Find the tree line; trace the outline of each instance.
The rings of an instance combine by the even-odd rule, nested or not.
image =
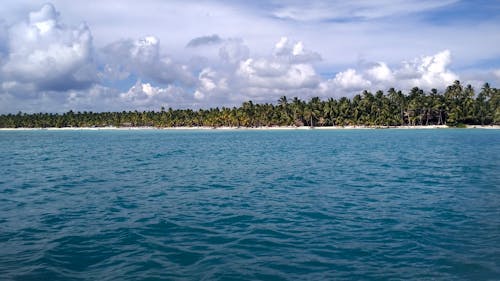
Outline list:
[[[52,113],[36,113],[32,114],[22,113],[0,115],[0,127],[9,128],[25,127],[30,128],[63,127],[147,126],[160,127],[198,126],[219,127],[223,126],[238,127],[283,126],[346,126],[351,125],[386,126],[445,125],[453,126],[470,125],[500,125],[500,89],[492,88],[487,82],[477,94],[471,85],[464,86],[458,81],[456,81],[442,93],[433,88],[429,93],[415,86],[406,94],[391,87],[386,93],[378,91],[374,94],[366,90],[350,99],[345,96],[339,99],[329,98],[323,101],[317,96],[306,102],[296,97],[292,99],[283,96],[274,104],[269,103],[255,104],[251,101],[246,101],[239,107],[228,107],[193,110],[189,109],[166,109],[162,107],[160,111],[85,112],[76,112],[70,111],[62,114]]]

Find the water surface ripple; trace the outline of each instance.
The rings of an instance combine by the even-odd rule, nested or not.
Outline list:
[[[2,280],[389,280],[498,280],[500,272],[500,132],[496,130],[451,130],[226,131],[0,131],[0,275]]]

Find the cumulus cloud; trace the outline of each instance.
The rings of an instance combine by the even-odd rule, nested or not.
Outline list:
[[[253,87],[266,88],[283,89],[306,88],[313,88],[317,86],[319,79],[313,67],[307,64],[282,64],[273,60],[259,59],[248,59],[241,63],[237,73],[239,77],[243,78],[248,86]]]
[[[125,39],[112,43],[100,50],[94,50],[91,31],[85,23],[76,27],[68,26],[60,22],[59,12],[50,4],[44,4],[40,10],[29,13],[27,19],[16,24],[7,25],[0,21],[0,99],[2,103],[1,109],[4,113],[19,110],[34,112],[39,111],[55,111],[59,112],[71,109],[102,110],[156,107],[160,104],[170,104],[174,105],[190,104],[193,95],[186,94],[184,87],[193,87],[197,81],[188,67],[173,60],[161,52],[159,40],[153,36],[147,36],[137,40]],[[111,81],[126,81],[134,78],[147,80],[164,86],[160,87],[147,83],[132,86],[129,90],[124,92],[104,85]]]
[[[230,72],[216,71],[209,67],[204,69],[199,73],[198,80],[198,86],[194,93],[194,99],[201,104],[210,104],[216,106],[224,105],[231,99],[230,94],[231,96],[230,90],[236,90],[232,88],[231,89],[228,83],[231,78]]]
[[[349,69],[339,72],[332,78],[321,82],[319,86],[318,95],[321,96],[334,96],[338,97],[343,96],[351,96],[361,90],[365,89],[369,89],[372,85],[370,81],[364,78],[362,74],[357,72],[355,69]]]
[[[291,42],[287,37],[281,37],[279,41],[275,45],[274,53],[277,57],[286,59],[293,63],[308,63],[320,61],[322,57],[318,53],[305,49],[304,45],[302,41],[295,42]]]
[[[52,4],[45,4],[40,10],[30,13],[27,21],[8,27],[8,53],[0,70],[3,77],[3,91],[13,89],[35,91],[65,91],[73,89],[82,89],[87,88],[95,82],[97,78],[93,58],[92,35],[87,25],[83,23],[78,27],[67,27],[59,23],[59,15]]]
[[[220,63],[201,70],[198,76],[197,87],[194,92],[194,98],[206,105],[235,105],[249,99],[261,102],[273,102],[281,95],[308,95],[314,93],[321,79],[314,69],[312,62],[317,61],[319,55],[312,51],[306,50],[302,42],[291,42],[283,36],[275,45],[274,51],[266,56],[250,56],[249,48],[245,45],[241,39],[227,39],[219,49]]]
[[[298,63],[291,60],[281,58],[275,52],[263,57],[240,57],[239,62],[235,64],[228,61],[221,65],[203,68],[198,74],[195,88],[191,90],[186,88],[169,86],[165,87],[158,87],[151,84],[139,82],[127,91],[119,95],[117,101],[129,107],[134,106],[140,108],[157,108],[161,105],[171,105],[198,108],[213,106],[233,106],[250,99],[257,102],[273,102],[283,95],[305,98],[316,96],[352,96],[365,89],[373,91],[380,90],[386,90],[392,86],[406,91],[415,86],[428,90],[432,88],[443,88],[459,77],[448,69],[451,59],[450,52],[445,50],[434,55],[419,57],[392,67],[384,62],[378,62],[365,64],[359,69],[350,68],[339,72],[330,79],[323,79],[317,74],[313,64],[309,63]],[[279,49],[281,44],[277,44],[274,49]],[[239,61],[235,56],[234,61]]]
[[[380,82],[393,82],[394,80],[394,75],[392,71],[385,62],[377,62],[367,69],[366,72],[369,78],[375,81]]]
[[[408,61],[402,62],[400,66],[392,69],[384,62],[380,62],[365,64],[361,70],[350,69],[337,73],[335,77],[326,81],[321,83],[321,92],[338,96],[351,96],[361,90],[365,89],[374,91],[379,90],[386,90],[391,87],[408,90],[414,87],[419,87],[425,90],[429,90],[433,88],[442,89],[459,79],[458,75],[451,71],[448,67],[451,62],[451,54],[449,50],[445,50],[430,56],[424,56]]]
[[[339,72],[330,79],[322,79],[317,73],[314,66],[317,57],[314,52],[305,49],[303,42],[291,42],[287,37],[281,37],[275,45],[271,55],[260,57],[244,56],[235,56],[230,60],[226,60],[226,65],[204,68],[200,73],[194,95],[199,101],[212,101],[217,97],[222,104],[251,99],[257,101],[274,102],[280,95],[308,97],[315,96],[351,96],[363,90],[385,90],[391,87],[407,90],[417,86],[427,90],[434,88],[443,89],[459,77],[448,68],[451,62],[451,51],[445,50],[434,55],[424,56],[403,62],[398,66],[390,66],[384,62],[377,62],[365,64],[358,69],[350,68]],[[219,51],[222,55],[227,49],[223,46]],[[234,68],[226,66],[234,64]]]
[[[226,78],[224,78],[218,77],[217,72],[216,72],[210,68],[205,68],[199,73],[200,88],[204,91],[210,92],[217,88],[217,89],[222,90],[227,90],[228,87]]]
[[[225,41],[224,45],[219,49],[219,56],[224,63],[235,64],[239,62],[248,58],[250,52],[248,46],[245,45],[241,39],[230,39]]]
[[[410,87],[415,86],[427,89],[432,88],[441,88],[451,84],[453,81],[458,80],[458,75],[457,75],[447,68],[451,62],[451,53],[448,49],[431,56],[425,56],[415,59],[412,61],[403,63],[403,67],[394,72],[395,78],[402,81],[404,86]]]
[[[152,79],[158,83],[167,84],[178,82],[186,85],[190,85],[194,82],[194,78],[185,65],[175,62],[170,58],[160,53],[160,42],[155,36],[147,36],[136,40],[128,39],[115,42],[110,44],[102,49],[100,59],[104,65],[104,70],[103,74],[105,79],[124,79],[133,74],[145,78]]]
[[[143,106],[147,105],[152,106],[158,106],[158,101],[167,97],[171,94],[173,88],[165,88],[155,87],[148,83],[142,83],[140,80],[126,92],[120,94],[120,98],[121,98],[123,102],[131,103],[137,106]]]
[[[242,84],[247,87],[274,89],[280,90],[293,89],[302,89],[300,88],[310,89],[315,88],[318,84],[320,79],[311,63],[317,60],[319,55],[314,52],[304,50],[303,42],[291,43],[286,37],[282,37],[275,45],[274,53],[274,57],[266,58],[250,58],[241,61],[236,73]]]
[[[61,112],[71,109],[76,110],[98,111],[147,110],[160,110],[161,107],[190,107],[195,103],[193,96],[189,94],[181,87],[170,85],[163,87],[157,86],[137,80],[138,81],[125,91],[120,91],[114,88],[99,85],[95,85],[84,91],[70,91],[61,105],[56,111]]]
[[[214,35],[197,37],[189,41],[186,47],[190,48],[194,48],[206,45],[214,45],[219,44],[223,42],[222,38],[221,38],[216,34],[212,34]]]
[[[368,88],[371,86],[371,82],[363,78],[362,75],[357,73],[355,69],[349,69],[343,72],[339,72],[332,81],[334,85],[339,86],[344,89],[357,90],[363,89],[364,88]]]

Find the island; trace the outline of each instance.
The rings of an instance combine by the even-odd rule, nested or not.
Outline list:
[[[463,86],[458,80],[441,93],[436,88],[428,92],[415,86],[407,93],[391,88],[385,92],[379,90],[374,94],[367,90],[351,98],[343,97],[336,99],[332,97],[325,99],[313,97],[307,101],[294,97],[292,100],[283,95],[276,103],[255,103],[251,101],[244,102],[238,107],[218,107],[207,109],[176,109],[161,107],[160,111],[133,111],[111,112],[71,111],[64,113],[21,113],[0,115],[0,128],[313,128],[334,128],[345,127],[352,128],[429,127],[433,128],[450,127],[468,127],[483,126],[498,127],[500,123],[500,90],[485,83],[477,94],[474,88],[470,85]]]

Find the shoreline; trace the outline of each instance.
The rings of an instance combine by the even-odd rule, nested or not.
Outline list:
[[[382,129],[451,129],[455,128],[445,125],[409,126],[336,126],[314,127],[303,126],[299,127],[291,126],[273,126],[269,127],[265,126],[259,127],[228,127],[224,126],[220,127],[209,127],[205,126],[195,127],[151,127],[147,126],[141,127],[116,127],[112,126],[106,127],[68,127],[58,128],[54,127],[42,128],[0,128],[0,131],[37,131],[41,130],[60,131],[74,131],[83,130],[100,131],[119,130],[123,131],[142,130],[164,130],[168,131],[199,130],[359,130]],[[500,125],[468,125],[463,129],[500,129]]]

